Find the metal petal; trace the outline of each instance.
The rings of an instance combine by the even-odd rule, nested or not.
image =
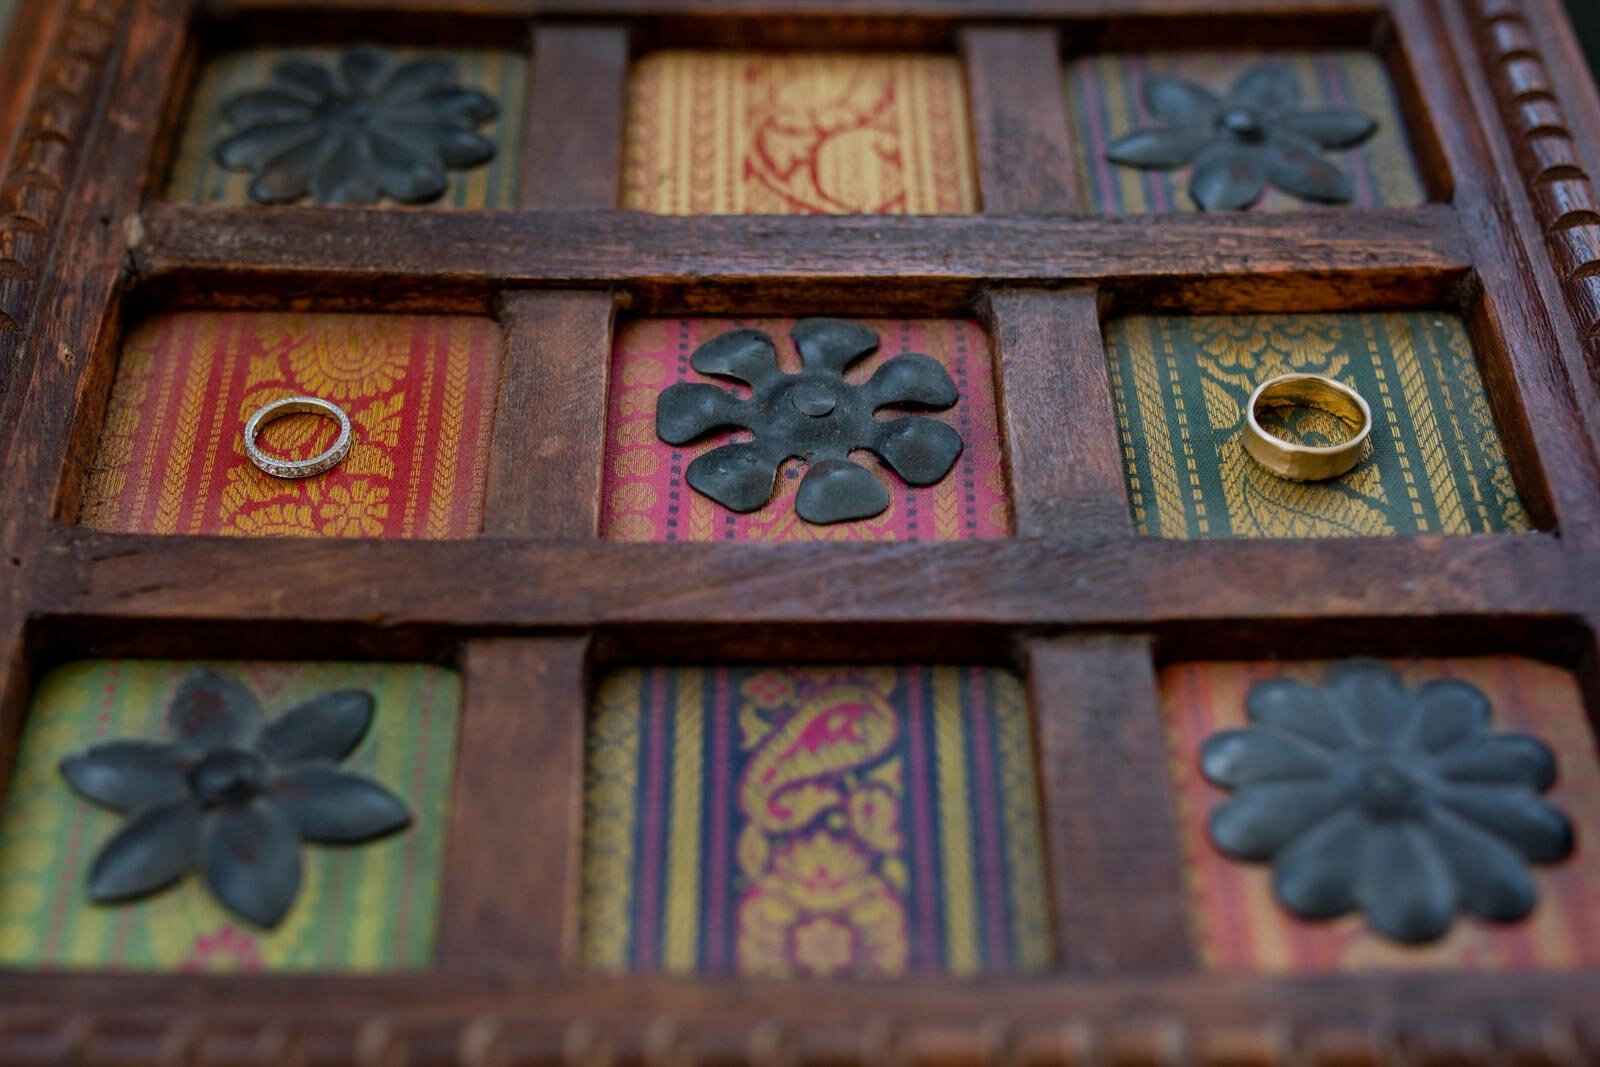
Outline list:
[[[89,873],[88,892],[91,899],[101,903],[125,900],[156,891],[176,881],[193,865],[200,820],[199,806],[188,798],[148,810],[130,820],[106,843],[97,856]]]
[[[326,205],[368,205],[378,202],[379,189],[374,176],[370,140],[364,132],[350,131],[343,136],[332,153],[327,156],[312,176],[312,194],[318,203]]]
[[[1225,211],[1245,209],[1259,199],[1265,188],[1265,175],[1258,161],[1256,152],[1235,145],[1217,145],[1203,152],[1195,164],[1188,190],[1195,203],[1207,211]]]
[[[501,111],[495,100],[479,90],[455,87],[431,90],[406,106],[404,115],[415,116],[410,120],[450,124],[470,129],[497,117]]]
[[[1258,727],[1249,729],[1221,731],[1208,738],[1201,750],[1200,767],[1206,778],[1214,784],[1228,788],[1274,781],[1284,781],[1320,778],[1330,773],[1335,764],[1327,749],[1304,742],[1295,735],[1267,727]]]
[[[936,483],[949,472],[963,450],[963,439],[954,428],[935,419],[918,416],[910,416],[881,423],[872,448],[900,477],[912,486],[928,486]],[[874,484],[880,484],[868,473]]]
[[[94,746],[67,757],[60,763],[60,771],[75,791],[89,800],[123,811],[139,811],[188,798],[187,770],[191,762],[189,750],[173,744],[140,740],[118,740]]]
[[[173,697],[166,714],[168,728],[175,739],[202,751],[223,747],[246,747],[254,741],[261,726],[262,712],[257,698],[243,683],[231,676],[206,667],[184,677]]]
[[[205,881],[220,903],[239,916],[268,929],[281,921],[296,897],[301,879],[300,844],[294,824],[270,803],[259,798],[245,805],[228,806],[212,810],[203,821],[200,838],[200,862]]]
[[[415,150],[432,150],[446,166],[457,169],[473,167],[491,160],[495,153],[495,143],[478,133],[445,123],[429,122],[399,121],[386,117],[373,124],[379,131],[395,137]]]
[[[1378,124],[1373,118],[1359,111],[1343,108],[1324,108],[1294,112],[1279,118],[1279,127],[1327,149],[1346,149],[1360,144],[1375,132]]]
[[[1487,698],[1477,687],[1454,679],[1439,679],[1427,683],[1413,695],[1414,718],[1408,743],[1423,752],[1442,752],[1471,737],[1482,734],[1490,725],[1492,710]]]
[[[1227,96],[1226,106],[1239,106],[1251,108],[1270,116],[1283,114],[1297,108],[1301,97],[1300,88],[1294,74],[1286,67],[1277,63],[1265,63],[1252,68],[1240,76]]]
[[[322,134],[321,125],[296,119],[255,125],[218,143],[213,154],[219,165],[232,170],[259,170],[295,148],[319,141]]]
[[[340,74],[349,92],[356,95],[369,96],[387,73],[392,61],[385,49],[369,45],[358,45],[344,50],[338,61]]]
[[[285,88],[322,100],[338,95],[339,89],[332,71],[323,63],[305,58],[291,58],[278,63],[273,67],[272,76]]]
[[[404,803],[382,786],[364,777],[322,765],[307,765],[286,771],[273,785],[270,792],[272,802],[295,826],[302,839],[331,844],[347,844],[368,841],[401,829],[411,823],[411,815]]]
[[[1114,163],[1141,168],[1172,169],[1186,165],[1195,159],[1207,145],[1215,140],[1214,134],[1208,129],[1193,127],[1176,127],[1137,131],[1126,135],[1113,142],[1106,150],[1106,157]]]
[[[1213,810],[1209,823],[1211,840],[1221,850],[1239,859],[1250,860],[1269,860],[1288,843],[1332,813],[1346,798],[1346,791],[1329,780],[1296,782],[1273,782],[1241,788]]]
[[[691,366],[701,373],[729,378],[759,387],[779,374],[773,342],[769,335],[761,331],[750,329],[741,329],[722,334],[700,345],[691,356]]]
[[[431,57],[404,62],[394,68],[376,93],[387,105],[395,105],[418,99],[435,89],[448,88],[454,85],[458,79],[456,64],[448,58]]]
[[[1433,761],[1432,766],[1436,773],[1458,783],[1517,785],[1540,791],[1548,788],[1556,779],[1557,767],[1554,755],[1546,745],[1531,736],[1516,734],[1479,735],[1454,746]]]
[[[799,351],[803,366],[808,370],[824,369],[842,374],[850,365],[878,349],[879,339],[876,331],[858,323],[828,318],[806,318],[796,323],[789,335]]]
[[[1324,685],[1331,692],[1333,704],[1344,712],[1363,738],[1370,743],[1387,744],[1397,735],[1405,736],[1410,733],[1416,712],[1412,699],[1399,675],[1386,665],[1374,661],[1357,659],[1335,664],[1324,673]]]
[[[657,400],[656,421],[657,436],[666,443],[677,445],[687,443],[714,429],[746,426],[745,402],[725,390],[705,383],[676,383],[661,392]]]
[[[686,479],[691,487],[733,511],[742,513],[757,510],[770,499],[778,471],[778,462],[757,444],[745,442],[723,445],[700,456],[691,463],[686,472]]]
[[[1305,200],[1324,203],[1348,203],[1354,196],[1352,179],[1337,166],[1320,155],[1315,147],[1306,142],[1277,137],[1265,155],[1268,178],[1273,185],[1285,192]]]
[[[1519,850],[1531,861],[1543,863],[1556,862],[1570,854],[1573,846],[1573,830],[1565,816],[1527,789],[1517,786],[1508,786],[1447,783],[1438,789],[1437,798],[1454,813],[1497,835]]]
[[[320,135],[288,149],[268,162],[249,188],[251,197],[261,203],[285,203],[301,198],[309,192],[312,175],[333,143],[332,135]]]
[[[222,107],[222,113],[229,122],[238,127],[252,127],[264,124],[291,122],[304,123],[313,117],[313,105],[298,95],[278,89],[266,89],[242,93],[229,99]]]
[[[1331,707],[1326,693],[1320,688],[1290,678],[1278,677],[1254,683],[1246,698],[1246,711],[1251,723],[1287,732],[1316,746],[1335,751],[1352,748],[1357,742],[1350,725],[1337,710]]]
[[[864,387],[874,410],[888,405],[911,404],[937,409],[945,409],[955,404],[960,397],[947,369],[936,360],[923,354],[908,353],[891,358],[879,367]]]
[[[886,489],[869,471],[849,459],[824,458],[812,461],[799,489],[796,500],[796,513],[805,521],[821,525],[869,518],[878,515],[888,507],[891,500]]]
[[[448,188],[448,177],[436,154],[431,151],[420,152],[400,141],[375,129],[368,131],[375,177],[384,193],[397,202],[411,204],[430,202],[442,196]]]
[[[1451,924],[1457,900],[1453,872],[1433,842],[1432,836],[1422,825],[1407,820],[1372,824],[1365,836],[1359,872],[1358,894],[1372,927],[1391,938],[1410,943],[1432,941],[1445,933]]]
[[[1150,112],[1171,126],[1201,125],[1209,127],[1215,120],[1222,106],[1216,95],[1201,86],[1179,78],[1151,73],[1145,78],[1142,89],[1143,102]]]
[[[1508,921],[1523,918],[1531,911],[1537,901],[1537,892],[1521,854],[1497,837],[1441,808],[1430,812],[1429,823],[1436,845],[1454,873],[1462,906],[1473,914],[1490,921]]]
[[[1356,878],[1363,845],[1364,823],[1358,811],[1347,809],[1334,814],[1291,842],[1278,856],[1273,867],[1273,887],[1277,899],[1295,915],[1305,918],[1327,918],[1346,913],[1356,906]]]
[[[282,767],[313,760],[339,762],[349,755],[362,740],[370,727],[374,711],[373,696],[364,690],[349,689],[325,693],[290,709],[264,727],[257,748],[261,754]]]

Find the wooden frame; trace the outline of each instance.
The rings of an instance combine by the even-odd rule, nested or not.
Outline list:
[[[1600,194],[1600,111],[1555,0],[793,0],[339,0],[349,20],[389,13],[526,23],[532,47],[530,142],[559,146],[525,162],[515,213],[199,208],[152,195],[207,19],[240,19],[261,32],[324,16],[310,0],[61,0],[3,188],[40,190],[0,280],[0,367],[0,776],[10,773],[31,679],[51,659],[90,652],[221,654],[344,656],[446,660],[463,669],[466,695],[439,949],[433,971],[406,977],[254,979],[0,973],[0,1061],[126,1063],[1223,1063],[1578,1062],[1600,1056],[1600,974],[1371,976],[1284,980],[1198,972],[1161,757],[1156,661],[1241,650],[1305,654],[1519,651],[1570,665],[1600,708]],[[730,658],[929,656],[953,646],[1024,670],[1038,726],[1061,968],[1042,981],[916,979],[865,988],[588,975],[572,968],[582,729],[591,672],[613,661],[692,656],[686,627]],[[864,545],[623,545],[596,539],[600,445],[614,315],[631,312],[978,312],[995,343],[1016,537],[982,543]],[[501,320],[507,348],[482,539],[463,542],[364,542],[113,536],[71,526],[110,389],[125,308],[197,305],[490,311]],[[1161,541],[1135,537],[1128,515],[1099,328],[1108,310],[1312,310],[1445,305],[1466,312],[1514,473],[1539,533],[1286,542]],[[630,33],[713,41],[758,31],[770,41],[938,43],[961,54],[969,77],[984,214],[958,218],[667,218],[614,211]],[[1377,44],[1393,66],[1433,204],[1413,209],[1252,217],[1154,217],[1132,225],[1087,215],[1072,180],[1057,57],[1081,42],[1202,27],[1220,15],[1283,37],[1317,26]],[[542,470],[512,462],[550,435]],[[52,150],[34,150],[25,131],[47,128]],[[1087,737],[1117,758],[1080,758]]]

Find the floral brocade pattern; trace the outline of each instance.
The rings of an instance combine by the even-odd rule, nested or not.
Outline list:
[[[487,318],[182,312],[159,316],[139,326],[126,341],[79,521],[106,532],[381,538],[455,539],[475,536],[480,526],[500,350],[499,329]],[[249,462],[241,434],[250,415],[269,402],[292,395],[318,396],[341,406],[353,422],[353,447],[344,462],[323,475],[301,480],[274,479]],[[303,414],[273,422],[260,435],[267,453],[295,460],[315,455],[330,445],[338,429],[333,421]]]
[[[581,951],[585,965],[602,970],[742,974],[765,977],[888,977],[915,972],[1034,972],[1048,965],[1043,867],[1029,728],[1019,682],[1008,673],[978,668],[629,668],[604,679],[591,716],[588,748]]]
[[[1140,533],[1178,538],[1367,536],[1521,531],[1531,523],[1517,494],[1464,325],[1456,315],[1443,311],[1243,316],[1137,316],[1113,320],[1106,329],[1106,343],[1133,516]],[[1324,482],[1292,482],[1276,477],[1250,459],[1240,439],[1244,404],[1259,383],[1290,371],[1325,375],[1354,387],[1372,406],[1371,454],[1347,474]],[[1349,431],[1334,417],[1313,409],[1293,409],[1272,430],[1312,445],[1345,439]]]
[[[623,207],[661,214],[961,214],[976,211],[978,198],[970,138],[964,77],[959,60],[949,56],[877,53],[764,52],[668,50],[647,55],[634,65],[629,84]]]

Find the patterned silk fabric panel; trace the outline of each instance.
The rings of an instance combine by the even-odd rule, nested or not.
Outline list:
[[[1037,972],[1049,964],[1043,859],[1029,717],[1018,678],[1004,671],[971,667],[628,668],[605,678],[589,722],[581,949],[585,966],[609,971],[730,972],[763,977],[884,977],[916,972]]]
[[[664,214],[959,214],[977,211],[978,198],[963,70],[955,57],[888,53],[726,52],[677,50],[652,53],[636,63],[630,77],[623,199],[626,208]]]
[[[1493,704],[1493,730],[1522,732],[1542,740],[1556,755],[1560,774],[1545,799],[1566,813],[1576,830],[1577,850],[1559,865],[1531,867],[1540,902],[1526,921],[1496,925],[1463,915],[1443,940],[1423,947],[1398,944],[1368,932],[1361,914],[1314,922],[1297,920],[1273,900],[1270,864],[1246,864],[1227,858],[1210,844],[1205,829],[1211,810],[1227,795],[1201,778],[1198,761],[1200,746],[1213,732],[1245,725],[1244,700],[1254,682],[1282,675],[1318,684],[1326,663],[1217,662],[1176,665],[1162,671],[1161,686],[1186,854],[1186,865],[1194,922],[1204,961],[1210,967],[1276,973],[1334,972],[1373,969],[1573,970],[1600,967],[1600,853],[1592,836],[1600,827],[1600,767],[1594,759],[1595,739],[1575,680],[1563,669],[1517,657],[1396,661],[1391,664],[1412,687],[1437,678],[1456,678],[1478,687]]]
[[[340,54],[337,46],[252,49],[221,53],[206,64],[190,104],[168,180],[168,199],[234,205],[250,204],[250,174],[221,167],[212,156],[216,145],[236,131],[222,115],[222,106],[232,95],[268,86],[274,64],[299,55],[328,59]],[[508,209],[516,207],[521,158],[527,60],[518,53],[506,51],[423,49],[394,49],[394,55],[408,59],[439,55],[455,61],[462,87],[483,91],[499,105],[500,117],[477,128],[497,146],[494,158],[484,166],[449,171],[449,188],[441,199],[423,207],[465,209]],[[393,201],[383,200],[380,204],[395,208]]]
[[[1362,51],[1331,51],[1311,53],[1203,52],[1170,51],[1145,54],[1106,54],[1083,57],[1067,65],[1068,105],[1079,148],[1077,163],[1081,187],[1100,211],[1111,215],[1199,210],[1187,192],[1190,167],[1168,171],[1136,169],[1115,164],[1105,157],[1108,145],[1131,131],[1163,125],[1143,104],[1142,87],[1147,74],[1174,75],[1223,96],[1241,73],[1264,61],[1283,63],[1296,75],[1305,107],[1352,107],[1377,120],[1379,128],[1369,140],[1353,150],[1323,153],[1354,180],[1354,207],[1401,207],[1419,205],[1425,198],[1408,146],[1408,137],[1400,106],[1380,59]],[[1252,210],[1279,211],[1316,207],[1271,187]]]
[[[764,329],[775,340],[780,368],[791,373],[801,368],[788,332],[794,319],[646,319],[619,325],[613,360],[601,518],[602,537],[621,541],[808,540],[958,540],[1006,536],[1010,525],[994,393],[994,379],[987,337],[978,323],[964,320],[864,320],[881,335],[881,350],[857,364],[846,376],[851,383],[865,382],[886,359],[916,351],[938,360],[950,373],[961,397],[955,408],[929,414],[954,426],[963,437],[964,451],[947,477],[932,487],[912,488],[866,452],[855,456],[889,488],[892,505],[882,514],[869,520],[821,526],[806,523],[795,514],[795,497],[806,466],[792,459],[782,467],[773,499],[755,513],[736,514],[689,488],[683,476],[691,460],[719,445],[752,436],[743,432],[716,434],[684,447],[661,442],[655,432],[656,401],[662,390],[679,381],[711,382],[748,395],[747,388],[693,371],[689,359],[700,344],[735,328]]]
[[[469,538],[479,533],[501,343],[498,327],[488,318],[185,312],[161,315],[143,324],[127,339],[79,521],[107,532],[444,539]],[[329,473],[302,480],[275,479],[254,466],[244,452],[243,429],[251,414],[272,401],[294,395],[313,395],[340,405],[353,422],[353,446],[347,458]],[[338,429],[331,419],[298,414],[267,425],[259,440],[267,453],[296,460],[316,455],[332,444]]]
[[[0,831],[0,966],[196,971],[369,971],[423,968],[431,961],[459,705],[459,683],[455,673],[431,666],[352,663],[229,662],[209,664],[244,681],[260,699],[268,719],[315,695],[343,688],[363,688],[374,696],[375,712],[369,735],[341,766],[379,781],[404,801],[415,819],[409,828],[377,842],[354,847],[302,846],[303,881],[297,901],[277,929],[261,930],[221,909],[193,873],[176,886],[129,905],[95,905],[87,897],[88,870],[101,846],[126,819],[75,795],[57,770],[62,758],[91,744],[122,738],[166,739],[164,712],[182,678],[205,663],[145,660],[99,660],[70,663],[45,675],[33,699]]]
[[[1110,322],[1106,339],[1134,518],[1141,533],[1176,538],[1357,536],[1522,531],[1531,525],[1514,487],[1463,323],[1451,313],[1403,312],[1311,315],[1131,317]],[[1277,478],[1249,458],[1241,441],[1245,404],[1258,383],[1288,372],[1310,372],[1334,378],[1358,390],[1373,409],[1372,452],[1350,473],[1330,481],[1302,483]],[[1312,409],[1299,409],[1281,432],[1306,444],[1325,444],[1347,436],[1337,418]]]

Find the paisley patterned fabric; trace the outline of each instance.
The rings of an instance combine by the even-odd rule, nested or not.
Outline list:
[[[342,46],[259,48],[221,53],[205,65],[191,102],[168,178],[166,196],[173,200],[236,205],[253,203],[247,192],[252,175],[220,167],[212,155],[216,145],[236,130],[221,116],[224,102],[238,93],[267,86],[273,65],[294,56],[336,57]],[[486,92],[500,106],[500,117],[479,128],[498,148],[489,164],[449,174],[449,189],[440,200],[424,207],[466,209],[507,209],[516,207],[526,89],[526,59],[513,51],[462,51],[414,48],[393,50],[395,55],[406,59],[442,55],[456,64],[462,86]],[[381,205],[396,206],[386,199]]]
[[[42,678],[29,711],[0,829],[0,966],[201,971],[367,971],[423,968],[431,961],[459,703],[457,675],[432,666],[390,664],[230,662],[208,664],[245,682],[271,717],[324,691],[365,688],[376,700],[370,733],[343,766],[370,776],[403,798],[415,818],[409,829],[361,848],[303,847],[303,880],[297,901],[279,926],[269,933],[223,911],[193,876],[154,897],[109,907],[90,903],[85,889],[89,868],[101,845],[124,824],[124,816],[84,801],[68,787],[56,768],[63,757],[90,744],[117,738],[163,738],[166,706],[182,679],[203,663],[147,660],[100,660],[69,663]]]
[[[1512,481],[1463,323],[1443,311],[1307,315],[1131,317],[1110,322],[1106,339],[1134,519],[1141,533],[1166,537],[1315,537],[1519,531],[1531,525]],[[1251,460],[1240,443],[1244,405],[1259,382],[1291,371],[1323,374],[1351,385],[1369,401],[1374,418],[1371,455],[1346,476],[1324,482],[1297,483],[1278,478]],[[1330,443],[1349,432],[1331,414],[1296,408],[1275,432],[1307,444]]]
[[[713,448],[751,435],[728,432],[679,448],[658,440],[655,430],[656,401],[662,390],[678,381],[716,382],[690,368],[691,353],[702,343],[732,329],[753,328],[768,332],[776,343],[780,368],[797,372],[800,362],[787,336],[794,319],[644,319],[619,324],[613,357],[601,518],[601,536],[624,541],[956,540],[1005,536],[1010,528],[988,340],[979,324],[966,320],[865,320],[881,337],[880,351],[855,365],[845,376],[852,383],[865,382],[882,363],[899,354],[918,351],[937,360],[949,371],[961,397],[954,409],[931,414],[957,428],[965,449],[949,475],[935,486],[914,489],[876,461],[864,464],[890,489],[891,506],[870,520],[825,526],[810,525],[796,516],[794,501],[805,466],[794,460],[783,466],[773,500],[756,512],[737,515],[689,488],[683,477],[689,462]]]
[[[160,315],[140,325],[126,341],[80,516],[81,524],[107,532],[444,539],[472,537],[479,532],[501,343],[498,327],[488,318],[185,312]],[[273,478],[251,464],[244,452],[242,429],[252,413],[269,402],[292,395],[315,395],[339,405],[353,420],[353,446],[347,459],[329,473],[300,481]],[[303,414],[273,422],[261,433],[261,446],[271,454],[304,459],[329,447],[338,431],[331,420]]]
[[[770,977],[883,977],[915,972],[1033,972],[1047,966],[1046,898],[1030,726],[1019,681],[1004,671],[954,667],[633,668],[608,675],[600,687],[589,722],[580,956],[588,967],[612,971],[729,972]]]
[[[955,57],[889,53],[759,52],[670,50],[649,54],[635,64],[630,80],[625,148],[623,207],[662,214],[959,214],[976,212],[978,199],[963,70]]]
[[[1403,207],[1421,204],[1426,197],[1408,147],[1408,136],[1400,105],[1379,57],[1364,51],[1265,53],[1251,51],[1197,52],[1176,50],[1136,54],[1098,54],[1071,61],[1066,72],[1069,113],[1080,150],[1076,157],[1080,184],[1097,210],[1107,214],[1133,214],[1199,210],[1187,192],[1189,167],[1168,171],[1135,169],[1116,165],[1106,158],[1107,147],[1122,135],[1161,123],[1144,105],[1141,88],[1148,74],[1174,75],[1222,95],[1240,74],[1264,61],[1282,64],[1296,76],[1305,106],[1353,107],[1378,121],[1377,133],[1355,150],[1327,152],[1328,158],[1354,179],[1354,207]],[[1315,206],[1271,188],[1251,210],[1266,211],[1300,210]]]
[[[1600,767],[1593,758],[1595,740],[1575,679],[1561,668],[1517,657],[1391,661],[1410,687],[1437,678],[1456,678],[1476,686],[1491,700],[1495,729],[1531,734],[1557,754],[1559,778],[1544,798],[1568,815],[1576,831],[1577,850],[1563,863],[1532,868],[1540,902],[1526,921],[1501,925],[1462,916],[1443,940],[1424,946],[1406,946],[1371,933],[1360,913],[1316,923],[1296,919],[1273,900],[1269,864],[1242,864],[1219,853],[1205,837],[1209,813],[1227,794],[1204,781],[1197,764],[1200,747],[1213,732],[1245,725],[1244,698],[1255,681],[1283,675],[1317,683],[1326,663],[1212,662],[1173,665],[1161,673],[1161,690],[1186,858],[1193,922],[1204,963],[1215,968],[1277,973],[1335,972],[1374,969],[1568,970],[1600,967],[1600,857],[1593,835],[1600,830]]]

